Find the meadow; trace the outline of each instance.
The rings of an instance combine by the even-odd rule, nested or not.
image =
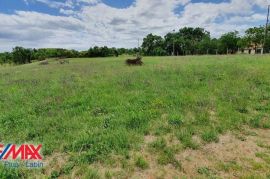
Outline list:
[[[270,56],[266,55],[251,56],[245,55],[232,55],[230,56],[197,56],[175,57],[143,57],[144,66],[128,66],[124,64],[125,57],[68,59],[70,63],[61,65],[56,60],[50,59],[48,65],[39,65],[39,62],[17,66],[0,66],[0,141],[4,143],[14,143],[18,144],[27,143],[43,144],[42,152],[47,165],[43,169],[33,170],[22,168],[14,170],[5,168],[0,164],[0,178],[34,178],[38,177],[57,178],[164,178],[196,177],[215,178],[221,177],[242,178],[270,178],[270,138],[263,134],[269,134],[270,124]],[[211,150],[221,144],[227,138],[236,142],[228,146],[229,151],[231,146],[238,142],[242,145],[247,144],[252,140],[256,143],[256,151],[248,158],[233,160],[238,157],[237,152],[229,161],[225,159],[215,160],[188,169],[185,163],[192,159],[195,164],[197,159],[185,157],[181,154],[187,153],[195,156],[195,152],[210,151],[205,157],[211,157]]]

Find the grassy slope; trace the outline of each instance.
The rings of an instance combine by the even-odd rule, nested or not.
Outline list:
[[[7,143],[44,143],[43,154],[48,157],[54,153],[67,153],[74,165],[80,165],[92,163],[99,161],[107,163],[109,154],[121,155],[128,157],[130,151],[138,150],[143,142],[146,135],[157,136],[174,135],[181,143],[182,147],[195,149],[199,147],[196,141],[192,140],[192,136],[198,136],[205,142],[218,141],[218,135],[229,130],[238,130],[247,124],[252,127],[269,128],[270,98],[270,56],[209,56],[191,57],[176,58],[168,57],[144,58],[145,65],[141,67],[131,67],[125,66],[123,58],[89,59],[72,59],[70,64],[60,65],[54,61],[46,66],[41,66],[36,63],[13,67],[0,67],[0,141]]]

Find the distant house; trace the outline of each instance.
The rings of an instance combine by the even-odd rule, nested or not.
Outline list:
[[[249,45],[248,47],[244,48],[238,50],[238,53],[243,54],[261,54],[263,51],[263,45],[261,44],[257,45],[253,44]]]

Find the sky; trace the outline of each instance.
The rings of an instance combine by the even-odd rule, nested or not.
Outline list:
[[[163,36],[167,33],[185,27],[200,27],[204,28],[211,33],[212,37],[218,37],[222,34],[227,32],[236,30],[243,34],[248,27],[264,25],[266,23],[267,7],[270,0],[0,0],[0,51],[9,51],[16,46],[22,46],[26,48],[63,48],[81,50],[86,50],[91,47],[96,46],[121,47],[129,48],[138,46],[138,38],[142,42],[143,38],[150,33]]]

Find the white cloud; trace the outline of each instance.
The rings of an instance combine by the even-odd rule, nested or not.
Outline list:
[[[255,10],[259,8],[265,8],[268,2],[264,0],[232,0],[228,2],[216,3],[193,3],[189,0],[137,0],[129,7],[120,9],[108,6],[99,0],[68,0],[64,2],[58,2],[50,0],[31,0],[44,3],[53,8],[58,8],[60,13],[66,16],[55,16],[42,13],[17,11],[14,15],[0,14],[0,51],[8,49],[17,45],[39,48],[40,47],[57,47],[81,49],[86,49],[94,45],[103,45],[121,47],[133,47],[137,45],[137,38],[141,39],[149,33],[154,33],[160,35],[164,35],[171,30],[181,28],[185,26],[202,27],[211,32],[212,35],[218,36],[225,32],[236,30],[242,32],[247,28],[252,25],[264,24],[265,15]],[[74,10],[74,4],[85,4],[78,10]],[[175,11],[176,7],[183,10],[176,14]]]
[[[53,0],[25,0],[23,1],[27,4],[32,3],[41,3],[48,6],[48,7],[53,8],[61,8],[65,7],[68,8],[72,8],[73,6],[74,5],[72,0],[65,0],[65,2],[61,2]]]
[[[82,3],[95,4],[102,2],[99,0],[77,0],[77,3],[84,2]]]

